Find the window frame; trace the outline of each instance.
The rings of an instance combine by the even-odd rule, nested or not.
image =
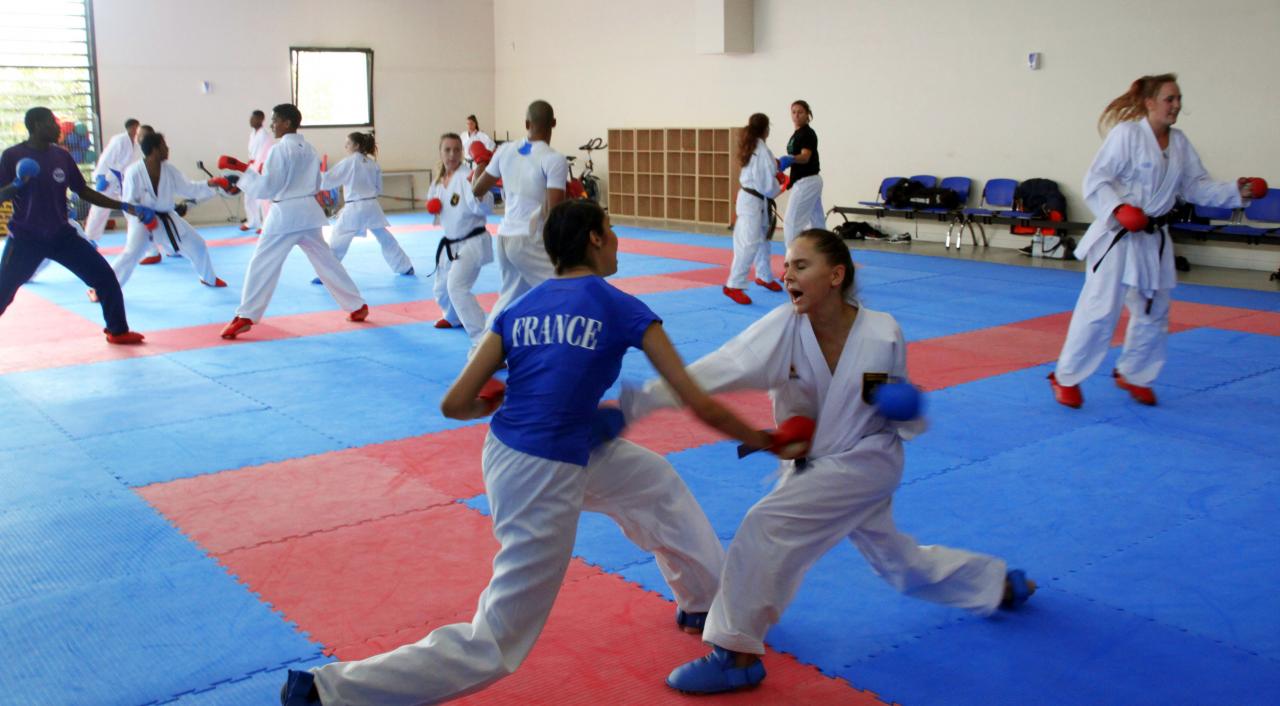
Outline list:
[[[366,55],[367,73],[367,101],[368,123],[331,123],[318,124],[307,120],[307,112],[303,110],[303,123],[299,128],[373,128],[375,124],[374,101],[374,51],[367,47],[321,47],[291,46],[289,50],[291,93],[291,99],[294,105],[298,106],[298,86],[299,85],[297,55],[302,52],[321,53],[360,53]]]

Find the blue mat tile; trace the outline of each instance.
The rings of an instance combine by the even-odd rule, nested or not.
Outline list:
[[[1213,390],[1182,398],[1162,399],[1158,406],[1146,409],[1143,414],[1118,418],[1115,423],[1126,428],[1143,430],[1165,437],[1198,439],[1215,446],[1216,452],[1203,458],[1208,468],[1216,466],[1214,459],[1230,458],[1233,453],[1242,452],[1270,456],[1275,454],[1276,429],[1280,429],[1280,407],[1273,398],[1267,399]]]
[[[1056,586],[1074,593],[1096,596],[1099,601],[1168,626],[1180,628],[1273,661],[1273,667],[1280,671],[1280,604],[1274,590],[1280,578],[1280,562],[1276,561],[1275,539],[1277,521],[1272,521],[1268,532],[1198,518],[1157,535],[1149,541],[1095,563],[1063,578]]]
[[[168,699],[178,694],[271,666],[320,657],[318,645],[309,641],[209,559],[171,565],[62,592],[44,594],[0,608],[0,624],[5,626],[6,640],[0,640],[0,661],[6,665],[0,680],[7,701],[22,704],[139,704]]]
[[[5,382],[36,406],[73,439],[176,422],[203,419],[234,413],[263,409],[262,405],[161,356],[141,358],[14,374],[5,377]]]
[[[300,661],[276,668],[256,672],[241,678],[221,683],[184,694],[174,700],[160,702],[179,706],[260,706],[278,703],[280,687],[285,683],[288,670],[306,670],[332,662],[333,658],[320,658]]]
[[[78,495],[98,495],[127,492],[118,480],[73,442],[60,442],[14,449],[0,449],[0,513],[12,508],[28,508]]]
[[[66,441],[69,437],[47,419],[36,406],[24,398],[7,384],[5,378],[0,378],[0,451],[32,446],[50,444]]]
[[[924,543],[937,543],[970,548],[1004,557],[1013,565],[1025,567],[1032,576],[1046,580],[1063,576],[1204,513],[1204,508],[1218,499],[1236,497],[1270,482],[1263,456],[1236,457],[1232,468],[1208,473],[1203,459],[1214,457],[1214,446],[1201,441],[1150,434],[1107,424],[1094,424],[1052,437],[900,488],[895,501],[895,514],[900,528]]]
[[[860,688],[872,691],[881,699],[899,703],[977,705],[1014,703],[1055,704],[1196,704],[1209,703],[1262,704],[1280,701],[1280,672],[1275,663],[1086,599],[1051,589],[1038,593],[1024,609],[989,620],[966,620],[918,635],[905,634],[898,648],[841,668],[839,674]]]
[[[0,513],[0,535],[6,538],[0,545],[0,605],[8,605],[36,596],[93,586],[101,582],[184,562],[199,561],[204,557],[199,550],[165,521],[142,499],[131,493],[114,493],[101,496],[72,495],[63,500],[28,508],[10,508]]]
[[[77,445],[91,461],[93,467],[109,473],[131,487],[285,460],[342,449],[345,444],[276,410],[267,409],[98,436],[80,440]]]

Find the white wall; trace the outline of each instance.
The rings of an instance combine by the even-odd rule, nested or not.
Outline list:
[[[220,153],[245,156],[250,111],[290,101],[289,47],[300,46],[371,48],[374,52],[374,116],[381,161],[385,170],[435,167],[439,133],[463,130],[465,115],[475,112],[482,122],[492,121],[494,92],[493,4],[487,0],[367,0],[357,3],[330,0],[220,0],[216,2],[133,0],[93,0],[100,101],[106,136],[121,131],[125,118],[136,117],[167,135],[172,162],[193,178],[200,175],[194,163],[201,159],[211,168]],[[347,128],[303,129],[304,136],[333,161],[340,157]],[[198,222],[224,220],[227,212],[210,202],[195,209],[191,217]],[[202,96],[198,87],[203,80],[212,82],[212,92]]]
[[[747,55],[696,55],[694,3],[687,0],[609,1],[544,0],[535,3],[495,0],[496,127],[520,134],[524,107],[531,99],[544,98],[555,106],[560,124],[553,143],[566,153],[610,127],[723,126],[744,124],[750,112],[767,112],[775,122],[770,144],[779,153],[792,130],[787,112],[791,101],[802,97],[812,104],[821,148],[827,205],[852,203],[873,194],[880,178],[894,173],[972,176],[979,190],[984,179],[1046,177],[1058,181],[1069,198],[1072,220],[1090,219],[1078,193],[1083,175],[1101,141],[1095,123],[1104,106],[1139,75],[1176,71],[1186,100],[1178,126],[1186,131],[1217,179],[1260,174],[1280,186],[1280,92],[1275,67],[1280,66],[1280,4],[1272,0],[1136,0],[1122,4],[1108,0],[989,0],[984,2],[848,0],[755,0],[755,51]],[[1033,50],[1044,53],[1040,71],[1026,69],[1026,55]]]

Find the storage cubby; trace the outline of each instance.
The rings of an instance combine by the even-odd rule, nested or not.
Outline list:
[[[609,160],[608,207],[614,215],[711,223],[728,223],[737,189],[737,173],[732,152],[741,128],[613,128],[607,131],[609,138]]]

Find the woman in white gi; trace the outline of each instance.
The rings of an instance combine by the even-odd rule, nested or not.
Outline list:
[[[1242,199],[1255,195],[1248,180],[1237,183],[1213,182],[1184,133],[1174,128],[1181,106],[1181,95],[1174,73],[1137,78],[1126,93],[1112,101],[1100,116],[1099,130],[1111,128],[1083,182],[1083,197],[1096,217],[1074,252],[1076,257],[1086,261],[1086,276],[1054,374],[1048,376],[1056,401],[1074,408],[1084,403],[1078,384],[1095,371],[1106,356],[1123,303],[1131,312],[1123,349],[1113,374],[1116,384],[1144,405],[1157,403],[1151,386],[1165,362],[1170,294],[1176,283],[1174,256],[1167,225],[1169,213],[1178,198],[1204,206],[1241,207]]]
[[[471,622],[440,627],[418,642],[366,660],[328,664],[309,673],[290,672],[285,704],[400,705],[434,703],[475,691],[513,672],[530,652],[548,616],[569,565],[581,511],[607,513],[637,545],[653,553],[683,612],[705,612],[714,596],[723,553],[712,527],[683,481],[663,457],[618,437],[622,414],[616,409],[598,408],[599,400],[618,375],[623,354],[630,347],[641,348],[678,396],[705,422],[744,442],[769,447],[780,441],[750,427],[692,383],[656,315],[643,303],[603,280],[616,271],[618,242],[601,207],[588,201],[573,199],[551,210],[545,226],[545,244],[557,275],[534,288],[499,315],[477,351],[443,399],[441,409],[448,418],[472,419],[494,414],[481,461],[495,535],[501,546],[493,562],[494,573]],[[505,360],[509,371],[505,393],[491,377]],[[305,700],[312,687],[317,698]]]
[[[781,191],[778,175],[778,163],[765,141],[770,133],[768,116],[757,113],[750,116],[737,148],[737,158],[740,166],[739,189],[736,200],[736,219],[733,231],[733,257],[728,280],[722,292],[738,304],[750,304],[751,300],[744,290],[748,284],[748,272],[754,263],[756,283],[772,291],[781,291],[781,287],[775,280],[771,269],[772,201]]]
[[[344,190],[344,204],[331,229],[328,243],[339,261],[343,259],[354,237],[364,237],[366,231],[371,232],[380,244],[383,257],[393,272],[412,277],[414,269],[409,257],[389,230],[389,224],[377,200],[382,190],[382,172],[376,159],[377,151],[376,139],[372,133],[353,132],[348,135],[345,145],[348,156],[322,174],[321,189],[326,190],[341,186]],[[321,284],[317,277],[312,283]]]
[[[356,285],[324,240],[322,228],[328,221],[315,197],[321,188],[320,155],[297,132],[302,119],[300,111],[293,104],[280,104],[273,109],[270,125],[277,141],[269,152],[260,174],[246,164],[225,155],[219,159],[219,168],[243,172],[238,185],[253,197],[272,200],[272,204],[246,272],[241,301],[235,316],[220,333],[223,339],[234,339],[260,321],[276,288],[285,261],[294,245],[302,250],[332,297],[348,314],[348,320],[358,322],[367,320],[369,310]]]
[[[892,421],[873,403],[875,385],[906,377],[906,343],[893,316],[861,307],[854,295],[854,270],[849,251],[839,237],[824,229],[802,232],[788,249],[784,280],[791,302],[778,307],[716,351],[688,367],[695,383],[712,393],[741,389],[769,389],[776,420],[804,415],[816,419],[816,429],[804,461],[784,461],[778,485],[747,513],[728,550],[719,592],[707,618],[702,638],[714,647],[712,654],[676,669],[667,680],[672,687],[689,692],[718,692],[754,685],[763,678],[764,637],[792,599],[806,571],[835,544],[847,538],[854,543],[879,575],[904,594],[986,615],[1006,601],[1010,605],[1025,599],[1034,588],[1022,572],[1007,572],[1004,560],[941,546],[921,546],[893,526],[892,499],[903,473],[903,440],[925,430],[924,420]],[[624,390],[622,408],[629,421],[680,402],[666,382],[652,381],[641,390]]]
[[[477,163],[474,170],[463,169],[462,138],[454,132],[441,136],[439,177],[432,184],[428,193],[428,203],[440,209],[437,217],[444,230],[436,255],[434,294],[443,316],[436,323],[436,328],[449,328],[461,324],[472,341],[473,346],[479,345],[485,331],[485,313],[471,290],[483,266],[494,260],[492,240],[486,227],[486,214],[493,210],[493,195],[487,192],[482,200],[477,200],[472,191],[472,178],[482,172],[487,163]]]
[[[212,287],[226,287],[226,283],[216,276],[206,243],[196,229],[175,212],[176,198],[182,198],[198,202],[216,196],[215,187],[231,190],[231,184],[224,176],[201,181],[190,181],[168,161],[169,149],[162,133],[150,133],[139,140],[144,159],[129,166],[123,176],[123,197],[126,202],[144,205],[154,210],[158,221],[153,229],[147,227],[135,216],[126,214],[127,230],[125,246],[111,264],[122,288],[127,283],[150,243],[169,256],[181,254],[190,262],[201,284]],[[88,297],[96,302],[96,293],[91,288]]]
[[[798,234],[805,230],[825,227],[825,214],[822,203],[823,180],[821,174],[816,132],[809,125],[814,116],[806,100],[795,100],[790,108],[795,131],[787,144],[786,153],[779,162],[780,171],[791,169],[787,188],[789,195],[783,221],[785,243],[789,246]]]

